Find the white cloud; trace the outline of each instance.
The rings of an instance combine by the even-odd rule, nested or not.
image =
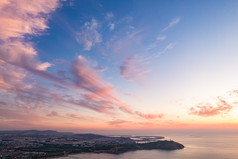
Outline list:
[[[53,65],[47,62],[43,62],[45,63],[41,63],[41,64],[37,66],[37,69],[42,71],[47,70],[48,66],[49,67]]]
[[[165,48],[165,52],[166,51],[169,49],[173,49],[176,44],[177,43],[172,43],[168,44]]]
[[[129,29],[133,29],[132,30],[136,28],[133,26],[129,26]]]
[[[92,22],[86,22],[79,33],[77,33],[76,38],[76,39],[80,44],[84,44],[84,50],[89,50],[87,51],[91,50],[92,47],[96,44],[101,42],[102,41],[101,36],[102,35],[98,32],[99,26],[99,25],[96,19],[93,18],[91,21]]]
[[[114,30],[115,26],[115,24],[114,23],[110,23],[109,26],[109,27],[111,31]]]
[[[161,41],[165,40],[167,37],[166,35],[159,35],[156,39],[156,40]]]
[[[106,20],[110,20],[114,18],[114,14],[110,12],[111,13],[107,13],[105,17]]]
[[[174,19],[170,22],[168,26],[167,26],[161,31],[165,31],[169,29],[174,26],[180,22],[181,18],[176,18]]]

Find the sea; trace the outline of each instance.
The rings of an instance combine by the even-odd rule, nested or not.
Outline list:
[[[164,132],[166,131],[160,132],[161,131],[156,132],[143,134],[138,135],[152,135],[163,136],[167,138],[183,144],[185,148],[181,150],[174,150],[170,151],[162,150],[142,150],[132,151],[120,154],[95,153],[87,153],[75,154],[64,157],[58,157],[58,159],[238,159],[238,131],[232,131],[211,130],[207,131],[172,131]],[[137,135],[139,134],[134,134]]]

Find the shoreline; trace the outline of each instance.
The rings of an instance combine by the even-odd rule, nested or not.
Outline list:
[[[133,136],[135,140],[134,140],[129,137],[112,137],[95,134],[78,134],[61,132],[46,130],[48,131],[27,130],[29,131],[0,131],[0,138],[2,142],[2,145],[0,145],[0,153],[3,157],[7,159],[14,158],[43,158],[62,157],[67,155],[83,153],[102,153],[119,154],[124,153],[129,151],[142,150],[150,150],[154,149],[165,150],[172,150],[183,149],[184,147],[183,145],[177,142],[170,140],[164,140],[164,137],[158,136]]]
[[[154,150],[167,151],[171,151],[180,150],[185,148],[185,146],[177,142],[171,141],[170,141],[164,140],[166,141],[162,141],[147,143],[142,144],[124,145],[120,145],[120,147],[114,147],[113,149],[105,150],[100,150],[88,152],[73,152],[68,154],[65,157],[72,155],[92,153],[97,154],[103,153],[110,154],[115,154],[113,155],[121,154],[132,151],[149,150]],[[63,155],[56,155],[58,156],[46,157],[42,157],[45,158],[56,158],[63,157],[65,156]],[[130,147],[131,146],[133,147]],[[129,147],[131,148],[128,148]]]

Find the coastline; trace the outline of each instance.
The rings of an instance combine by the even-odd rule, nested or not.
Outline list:
[[[153,142],[149,143],[138,144],[124,145],[119,145],[119,147],[116,146],[111,149],[107,150],[100,150],[88,152],[76,152],[70,153],[65,156],[66,155],[60,155],[49,157],[43,157],[46,158],[53,158],[64,157],[76,154],[90,153],[94,153],[98,154],[102,153],[115,154],[120,154],[132,151],[145,150],[155,150],[172,151],[181,149],[185,148],[183,147],[185,146],[177,142],[164,140],[164,141]]]
[[[174,141],[170,140],[164,140],[164,137],[158,136],[150,136],[114,137],[106,136],[95,134],[79,134],[60,132],[47,130],[47,131],[26,130],[28,131],[4,131],[0,132],[0,136],[2,143],[0,147],[1,156],[7,159],[14,158],[45,158],[58,157],[65,156],[70,154],[87,153],[102,153],[119,154],[124,153],[129,151],[144,150],[151,150],[155,149],[164,150],[174,150],[183,149],[184,145]]]

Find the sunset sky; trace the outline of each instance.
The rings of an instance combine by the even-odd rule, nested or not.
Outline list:
[[[197,129],[224,128],[231,129],[238,129],[238,0],[176,0],[170,1],[148,0],[27,0],[0,0],[0,130],[19,129],[49,129],[69,131],[84,130],[171,129]]]

